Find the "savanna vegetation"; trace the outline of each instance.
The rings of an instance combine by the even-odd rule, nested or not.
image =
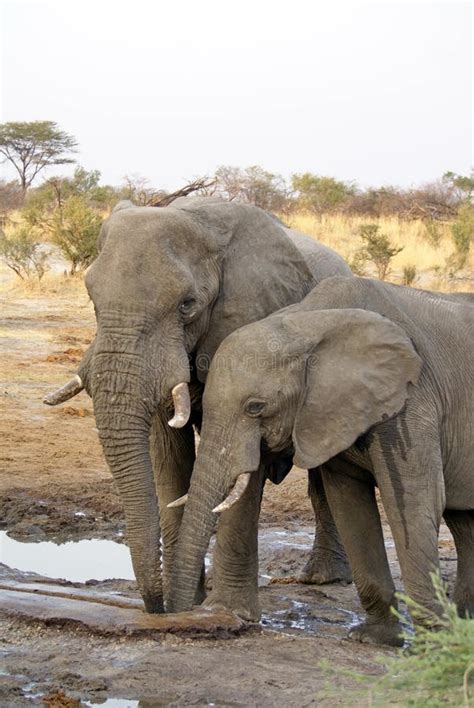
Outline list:
[[[43,177],[47,168],[73,163],[77,145],[75,138],[63,131],[53,121],[38,121],[29,123],[6,123],[0,126],[0,155],[16,169],[17,180],[0,182],[0,255],[5,265],[24,281],[34,277],[40,282],[47,271],[51,249],[48,244],[60,250],[71,275],[85,269],[96,256],[96,238],[102,222],[119,200],[128,199],[138,205],[165,205],[181,194],[218,195],[226,199],[250,203],[277,214],[288,225],[310,235],[338,251],[346,258],[356,273],[407,284],[444,289],[472,289],[474,222],[474,175],[466,176],[448,172],[436,182],[406,189],[389,186],[366,188],[315,172],[294,174],[288,179],[257,166],[246,167],[220,166],[212,176],[197,179],[171,194],[138,175],[126,175],[119,186],[102,184],[100,171],[76,166],[72,176],[56,175]]]
[[[61,316],[68,322],[61,335],[51,328],[44,339],[57,348],[46,356],[42,350],[30,367],[31,352],[25,348],[27,359],[9,364],[9,383],[25,376],[29,394],[15,400],[27,402],[34,384],[36,400],[53,375],[47,366],[75,364],[90,340],[93,316],[88,309],[80,275],[96,257],[96,240],[102,221],[122,198],[139,205],[165,206],[182,194],[217,195],[225,199],[251,203],[276,214],[284,223],[319,240],[342,254],[356,273],[413,286],[444,290],[474,290],[474,175],[458,175],[450,171],[433,183],[405,189],[392,186],[365,188],[316,172],[294,174],[288,179],[255,165],[250,167],[220,166],[215,174],[191,180],[186,186],[171,193],[137,175],[125,175],[120,185],[103,184],[99,170],[88,170],[77,164],[69,175],[54,172],[64,166],[73,164],[78,142],[49,120],[30,123],[7,123],[0,126],[0,155],[16,170],[16,180],[0,181],[0,257],[3,267],[15,275],[14,301],[19,290],[36,294],[39,288],[48,294],[28,302],[48,301],[44,323],[54,325]],[[363,689],[345,702],[379,705],[471,705],[473,700],[473,619],[460,620],[442,585],[437,585],[438,599],[444,610],[440,631],[429,633],[421,627],[406,637],[412,648],[374,663],[379,679],[364,678]],[[92,413],[88,402],[82,407],[65,407],[61,413],[66,421],[75,414],[84,420],[76,446],[82,459],[84,449],[90,447]],[[86,485],[96,484],[101,498],[105,495],[97,481],[89,482],[102,462],[97,445],[78,473],[88,475]],[[10,429],[29,424],[28,437],[34,427],[23,408],[20,417],[6,421]],[[44,428],[37,428],[38,455],[43,455]],[[42,459],[33,457],[34,476],[42,465]],[[77,463],[73,457],[69,467],[59,460],[68,475]],[[351,656],[354,648],[342,643],[344,650]],[[17,310],[10,310],[11,320],[15,321]],[[74,322],[80,307],[81,321]],[[26,468],[22,456],[18,468]],[[410,606],[413,615],[420,608]]]

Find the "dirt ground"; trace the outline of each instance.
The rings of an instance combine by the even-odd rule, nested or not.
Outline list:
[[[341,672],[346,669],[374,675],[381,671],[375,657],[392,655],[391,651],[346,640],[347,631],[362,613],[353,586],[309,586],[291,582],[304,565],[312,542],[311,509],[306,494],[306,480],[304,472],[295,469],[279,488],[269,484],[265,491],[259,536],[262,624],[224,637],[217,632],[201,637],[169,632],[151,636],[108,634],[75,623],[34,621],[12,615],[0,609],[0,706],[43,704],[51,706],[76,706],[82,704],[120,706],[201,705],[249,705],[270,706],[344,705],[365,702],[350,692],[355,684]],[[52,409],[41,404],[43,395],[69,379],[94,333],[94,313],[83,289],[76,284],[33,295],[7,288],[0,292],[1,324],[0,347],[0,512],[1,528],[17,540],[30,543],[98,538],[123,541],[124,524],[121,504],[100,450],[90,399],[83,393],[68,404]],[[67,584],[69,590],[132,601],[138,597],[133,580]],[[440,538],[443,575],[451,581],[455,570],[453,545],[445,527]],[[22,582],[45,583],[47,579],[0,565],[0,584]],[[385,528],[387,548],[396,583],[401,579],[389,531]],[[337,672],[334,676],[320,665],[324,660]],[[329,686],[331,696],[323,694]]]

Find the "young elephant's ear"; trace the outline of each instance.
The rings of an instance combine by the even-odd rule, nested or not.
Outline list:
[[[298,312],[286,315],[281,322],[294,339],[292,346],[297,350],[299,344],[306,357],[305,380],[297,411],[293,432],[296,465],[303,468],[317,467],[352,445],[358,437],[372,426],[395,415],[403,408],[408,396],[408,386],[417,382],[422,364],[409,338],[399,326],[376,313],[354,309],[330,310]]]

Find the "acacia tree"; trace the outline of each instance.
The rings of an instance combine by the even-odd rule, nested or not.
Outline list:
[[[39,173],[47,167],[72,163],[76,161],[69,155],[76,151],[77,143],[73,136],[61,130],[54,121],[34,121],[32,122],[11,122],[0,124],[0,153],[4,159],[12,164],[18,173],[23,195],[25,193]]]

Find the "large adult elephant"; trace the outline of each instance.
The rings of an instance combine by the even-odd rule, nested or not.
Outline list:
[[[262,440],[270,450],[292,449],[296,464],[305,467],[322,466],[322,478],[331,509],[345,545],[367,621],[351,631],[358,640],[400,644],[400,627],[390,608],[396,605],[394,584],[389,569],[375,494],[377,485],[393,535],[407,594],[433,612],[440,611],[429,574],[438,568],[438,531],[442,515],[452,533],[458,554],[458,573],[453,597],[461,614],[474,613],[474,358],[474,306],[466,295],[446,296],[360,278],[333,277],[317,286],[304,300],[234,332],[221,345],[211,365],[203,400],[202,435],[175,557],[172,605],[176,611],[191,607],[198,574],[218,512],[235,503],[259,467]]]
[[[95,307],[98,333],[80,365],[77,376],[60,390],[46,397],[45,402],[54,406],[85,388],[93,400],[96,422],[104,452],[124,504],[128,541],[135,573],[147,612],[162,612],[168,596],[173,555],[183,511],[166,505],[187,492],[195,458],[193,423],[200,427],[200,400],[209,365],[221,341],[235,329],[262,318],[284,306],[301,300],[317,282],[335,274],[350,274],[349,268],[336,253],[307,237],[288,231],[274,218],[254,206],[226,202],[213,198],[181,198],[166,208],[138,207],[122,202],[101,229],[98,256],[86,275],[86,286]],[[218,538],[212,594],[208,602],[226,606],[249,618],[258,618],[256,543],[260,499],[265,476],[280,478],[289,470],[289,461],[280,459],[263,462],[253,490],[242,503],[250,505],[243,528],[240,515],[230,511],[224,518]],[[347,579],[350,572],[325,500],[313,495],[319,542],[307,567],[308,580]],[[203,573],[196,600],[203,600]],[[163,579],[160,537],[163,543]],[[242,606],[242,588],[247,588]]]

